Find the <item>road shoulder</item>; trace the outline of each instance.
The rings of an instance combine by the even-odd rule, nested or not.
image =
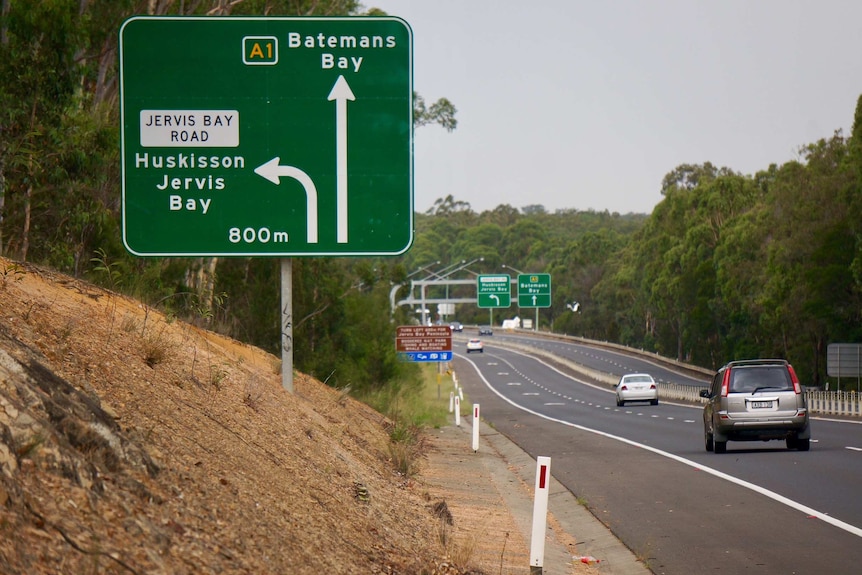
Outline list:
[[[478,453],[472,451],[472,430],[469,421],[462,420],[460,428],[453,425],[429,432],[431,448],[423,478],[429,483],[429,493],[434,501],[445,500],[455,522],[451,544],[453,559],[463,559],[469,553],[472,565],[493,574],[503,569],[509,574],[530,573],[530,543],[532,523],[536,461],[502,434],[484,424],[481,429]],[[552,478],[550,489],[548,526],[546,533],[544,561],[542,573],[546,575],[596,572],[623,575],[648,574],[649,570],[561,484]],[[591,556],[599,559],[600,563],[587,565],[572,558]]]

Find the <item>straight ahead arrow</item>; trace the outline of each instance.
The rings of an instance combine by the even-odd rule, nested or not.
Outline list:
[[[328,97],[329,101],[336,100],[336,153],[337,183],[336,194],[337,216],[336,220],[337,230],[337,243],[348,243],[348,199],[347,124],[347,100],[354,101],[355,97],[344,77],[340,75],[336,81]]]

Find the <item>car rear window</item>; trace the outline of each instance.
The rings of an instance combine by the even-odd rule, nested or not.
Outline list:
[[[637,383],[650,382],[651,380],[652,379],[648,376],[629,376],[625,378],[626,382],[630,383],[639,382]]]
[[[787,368],[781,365],[774,366],[762,366],[736,367],[731,370],[730,392],[752,392],[760,388],[767,388],[779,390],[794,389]]]

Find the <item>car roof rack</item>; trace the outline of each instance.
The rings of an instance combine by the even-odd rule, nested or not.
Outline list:
[[[786,365],[789,363],[785,360],[776,358],[774,359],[761,359],[739,360],[728,362],[725,367],[738,367],[743,366],[766,365]]]

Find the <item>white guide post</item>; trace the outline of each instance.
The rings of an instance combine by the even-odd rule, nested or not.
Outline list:
[[[479,446],[479,435],[480,413],[480,404],[474,404],[473,409],[472,434],[472,447],[474,452],[478,452]]]
[[[530,575],[541,575],[543,567],[547,520],[550,478],[550,468],[551,458],[540,455],[537,459],[537,467],[535,487],[530,559]]]
[[[460,426],[460,400],[459,396],[456,395],[454,399],[455,401],[454,409],[455,411],[455,420],[456,426]]]

